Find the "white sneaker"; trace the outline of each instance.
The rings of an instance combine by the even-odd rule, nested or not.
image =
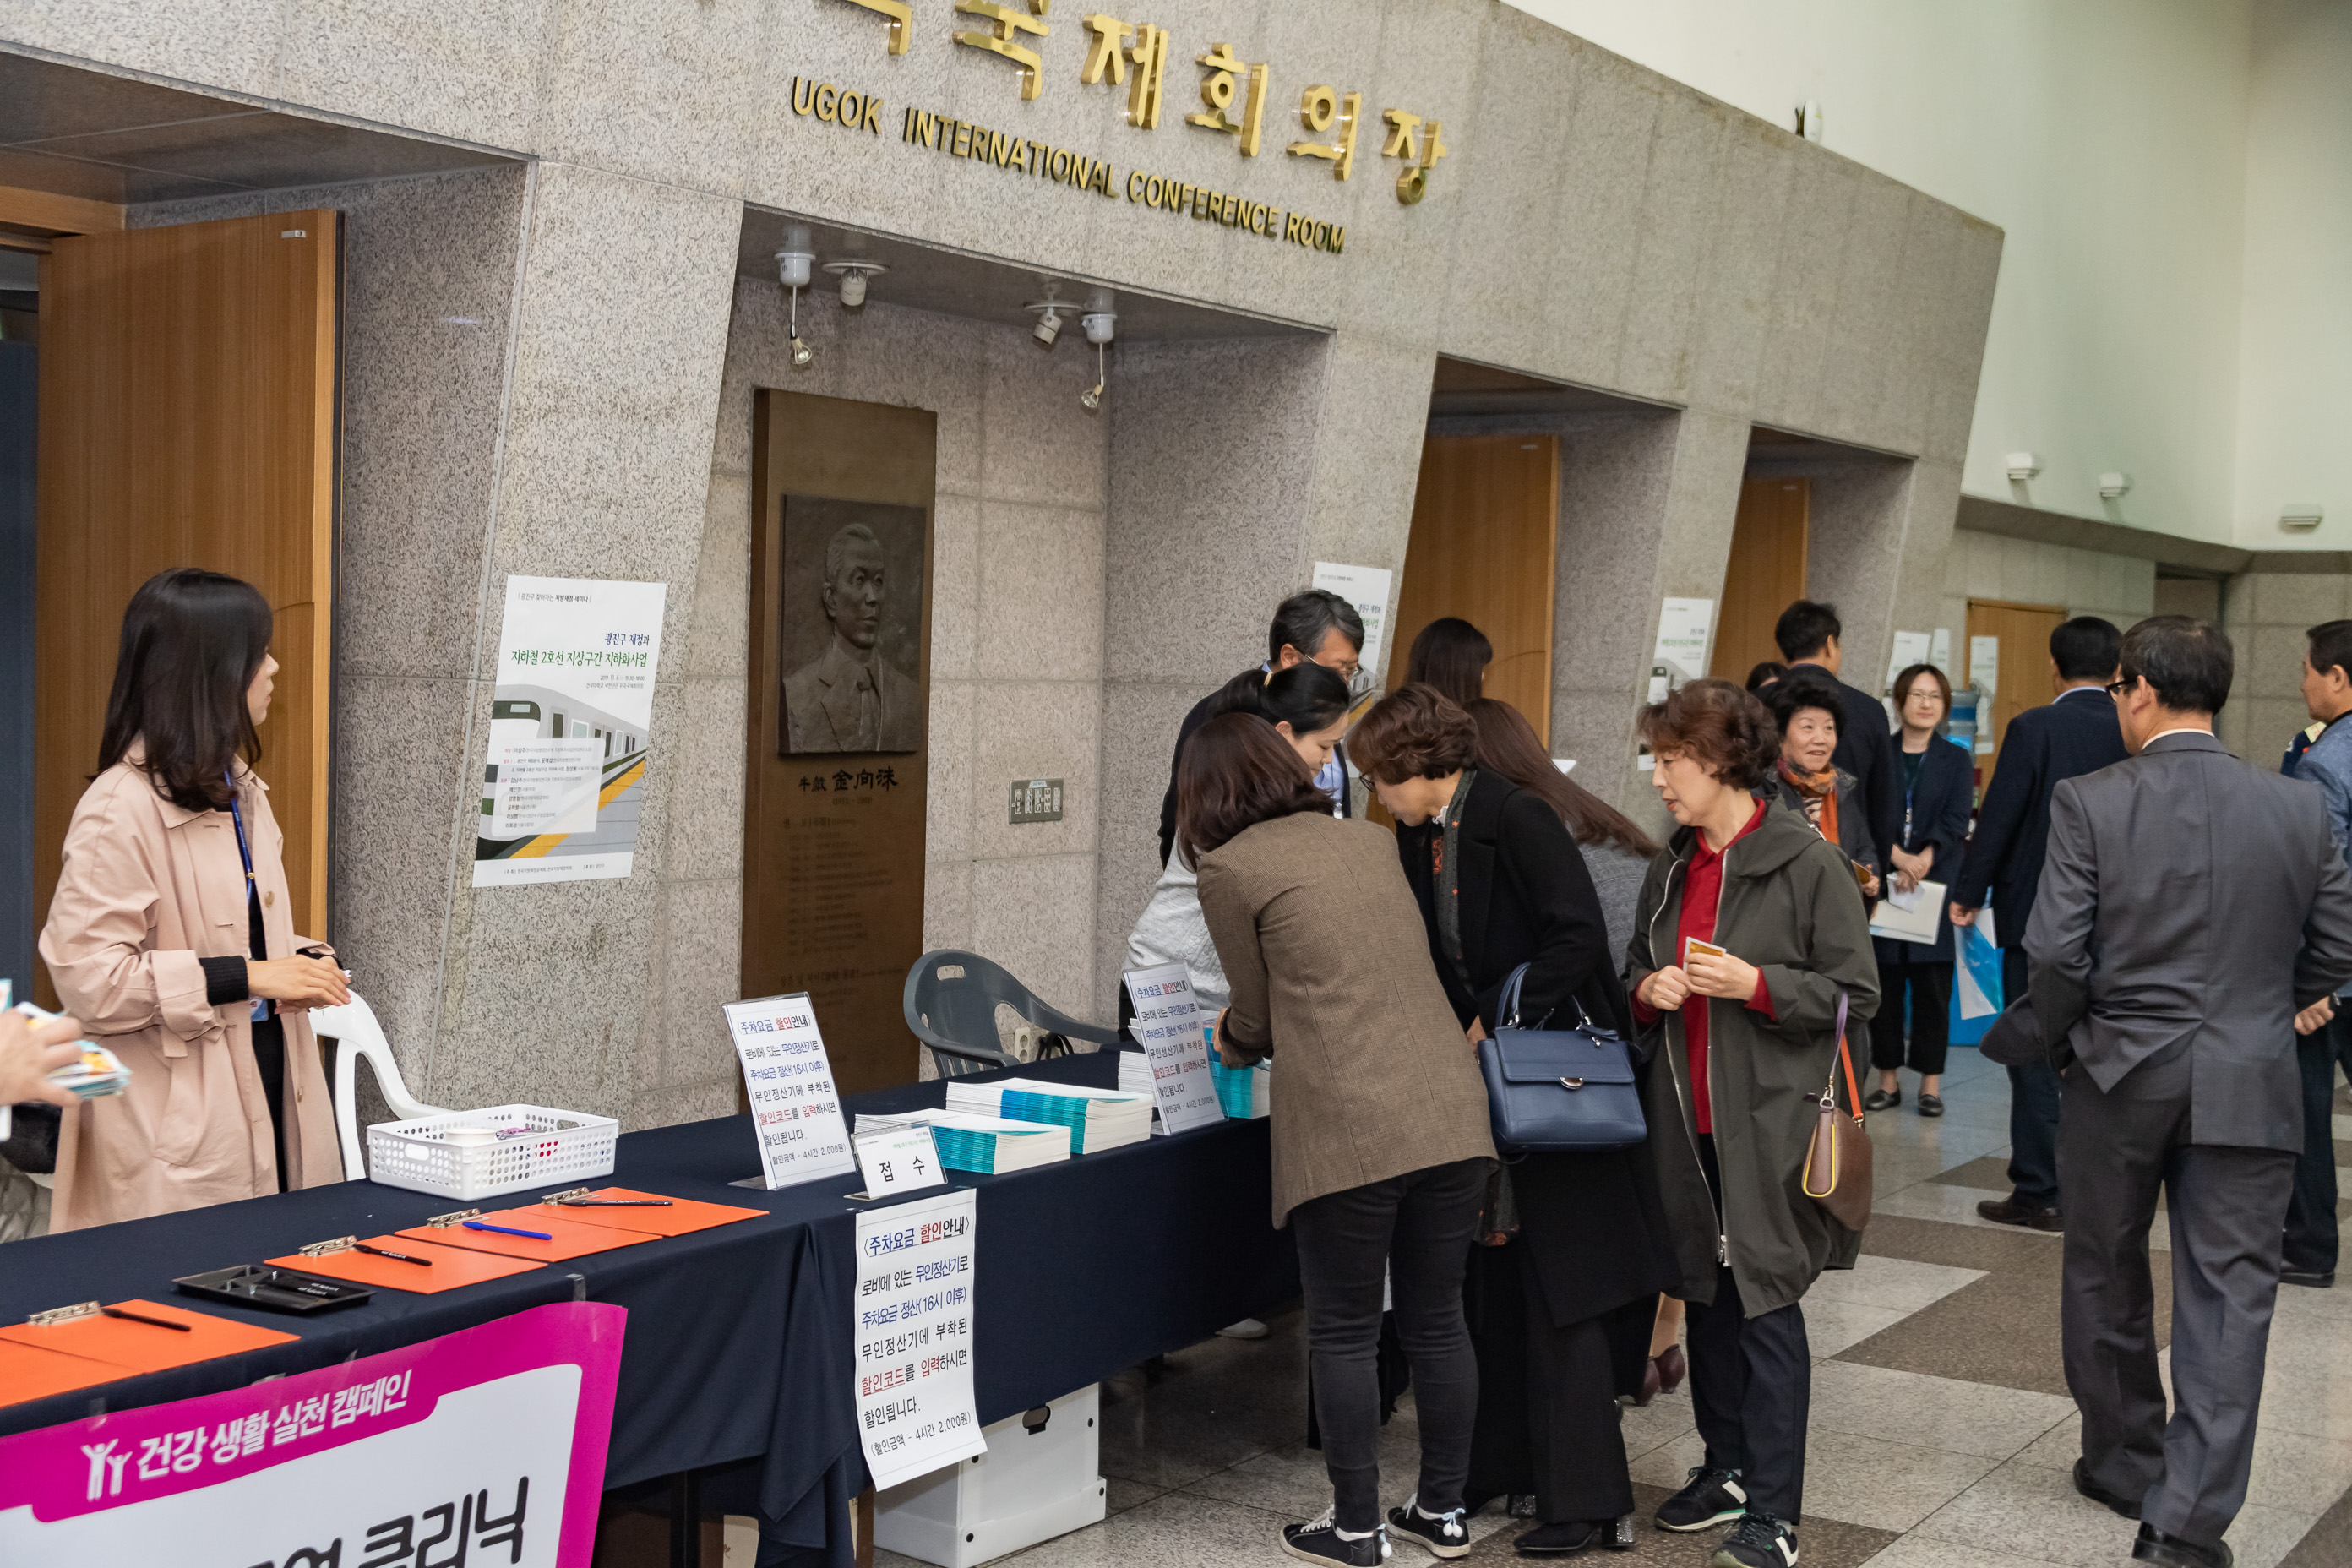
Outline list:
[[[1218,1336],[1242,1340],[1256,1340],[1267,1337],[1270,1331],[1265,1323],[1254,1318],[1245,1318],[1217,1331]]]

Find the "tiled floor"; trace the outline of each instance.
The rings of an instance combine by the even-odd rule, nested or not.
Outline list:
[[[1991,1225],[1975,1215],[1978,1198],[2005,1194],[2007,1079],[1971,1050],[1956,1049],[1944,1090],[1949,1113],[1938,1123],[1904,1108],[1872,1117],[1878,1202],[1859,1268],[1822,1277],[1804,1301],[1814,1365],[1802,1560],[1820,1568],[2102,1568],[2128,1562],[2134,1526],[2074,1494],[2070,1479],[2080,1427],[2058,1363],[2059,1237]],[[1302,1335],[1295,1308],[1262,1342],[1212,1341],[1104,1385],[1102,1453],[1110,1518],[1006,1560],[1029,1568],[1213,1568],[1286,1561],[1274,1543],[1280,1524],[1318,1513],[1330,1496],[1318,1455],[1306,1448]],[[2241,1568],[2344,1568],[2352,1563],[2352,1283],[2329,1292],[2283,1288],[2273,1328],[2250,1500],[2229,1537]],[[1700,1567],[1717,1538],[1671,1535],[1648,1528],[1647,1514],[1700,1457],[1686,1390],[1623,1414],[1642,1524],[1633,1553],[1600,1560]],[[1409,1398],[1383,1436],[1384,1489],[1399,1501],[1411,1485],[1415,1436]],[[1521,1527],[1495,1506],[1474,1521],[1474,1560],[1517,1560],[1508,1542]],[[2338,1101],[2339,1163],[2352,1166],[2352,1103]],[[2167,1298],[2168,1254],[2156,1252],[2159,1304]],[[1416,1548],[1400,1544],[1395,1562],[1428,1561]],[[911,1560],[877,1553],[885,1568],[911,1568]]]

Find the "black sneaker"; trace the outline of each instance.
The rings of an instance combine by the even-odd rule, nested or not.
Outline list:
[[[1679,1532],[1696,1532],[1745,1515],[1747,1496],[1736,1471],[1698,1467],[1690,1469],[1688,1484],[1658,1508],[1654,1520],[1659,1529]]]
[[[1747,1511],[1710,1560],[1709,1568],[1796,1568],[1799,1557],[1795,1529],[1787,1522],[1767,1514]]]
[[[1336,1527],[1336,1504],[1310,1522],[1283,1526],[1279,1536],[1283,1550],[1295,1558],[1310,1563],[1343,1565],[1347,1568],[1380,1568],[1389,1556],[1384,1532],[1376,1530],[1358,1538],[1344,1537]]]
[[[1405,1504],[1388,1511],[1389,1529],[1421,1543],[1441,1560],[1465,1557],[1471,1549],[1465,1524],[1466,1510],[1460,1508],[1433,1517],[1417,1509],[1417,1494]]]

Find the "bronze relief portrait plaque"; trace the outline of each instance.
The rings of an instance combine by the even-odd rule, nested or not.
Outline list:
[[[782,700],[779,754],[912,753],[922,749],[927,714],[919,681],[924,595],[925,511],[918,507],[791,494],[782,497],[780,563]]]

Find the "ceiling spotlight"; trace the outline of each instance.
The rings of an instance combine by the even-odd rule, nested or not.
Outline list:
[[[825,264],[823,269],[837,278],[841,303],[845,309],[856,310],[866,302],[867,279],[888,270],[887,266],[861,260],[850,260]]]
[[[795,225],[787,229],[785,247],[775,255],[781,284],[787,289],[790,300],[789,331],[790,363],[794,369],[805,369],[814,362],[814,351],[803,342],[797,330],[797,294],[801,289],[810,286],[814,258],[807,227]]]
[[[1076,313],[1076,306],[1057,299],[1058,280],[1047,280],[1045,289],[1045,298],[1027,303],[1024,308],[1038,317],[1033,330],[1033,337],[1043,347],[1049,350],[1055,345],[1067,315]]]
[[[1081,395],[1082,405],[1090,411],[1098,410],[1107,384],[1104,356],[1107,345],[1114,340],[1116,315],[1111,290],[1098,288],[1090,291],[1081,321],[1087,340],[1097,349],[1097,383]]]
[[[2038,475],[2042,467],[2037,454],[2028,451],[2008,453],[2005,459],[2007,477],[2013,481],[2030,480]]]
[[[2126,472],[2108,472],[2099,476],[2098,491],[2103,500],[2116,500],[2126,494],[2132,488],[2131,479]]]

